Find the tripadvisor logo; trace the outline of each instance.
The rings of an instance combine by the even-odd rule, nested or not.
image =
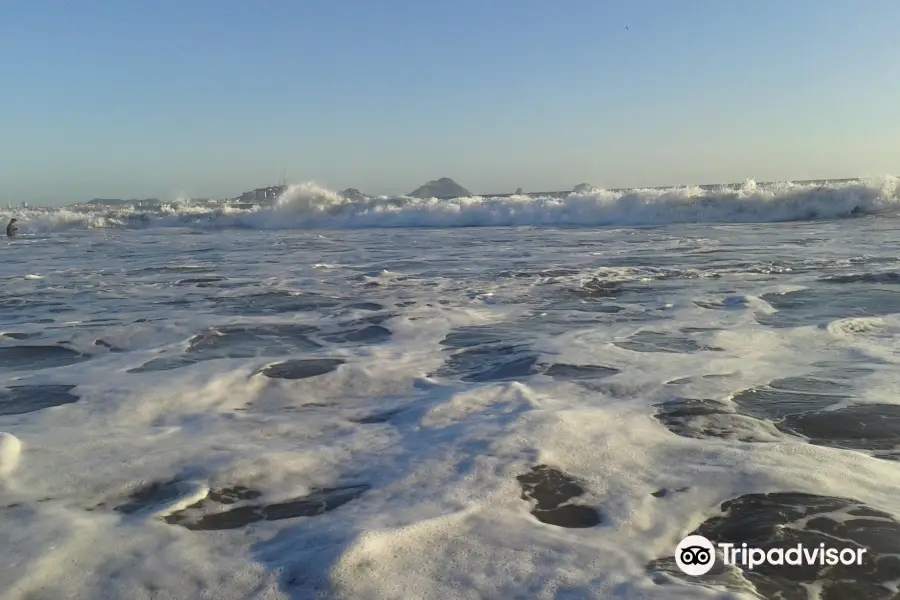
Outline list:
[[[820,566],[851,565],[861,565],[867,549],[858,547],[836,548],[827,548],[824,543],[811,547],[806,547],[802,544],[786,548],[773,548],[766,550],[750,546],[746,543],[738,545],[734,543],[719,543],[723,564],[746,567],[751,570],[760,565],[788,566],[816,565]],[[688,575],[698,576],[708,573],[716,562],[716,548],[710,540],[701,535],[692,535],[681,540],[675,551],[675,561],[680,570]]]
[[[707,538],[697,535],[692,535],[683,539],[676,548],[675,553],[675,559],[677,565],[681,571],[688,575],[695,576],[706,574],[713,566],[715,562],[715,549],[713,545]]]

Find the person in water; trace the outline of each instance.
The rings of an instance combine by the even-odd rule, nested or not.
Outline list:
[[[13,237],[19,229],[15,225],[17,218],[12,218],[7,226],[6,231],[8,237]]]

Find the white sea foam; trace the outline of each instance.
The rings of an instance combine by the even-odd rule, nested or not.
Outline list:
[[[89,228],[120,228],[175,227],[281,229],[407,227],[590,226],[663,225],[677,223],[725,223],[776,222],[829,219],[896,212],[900,206],[898,178],[887,176],[879,179],[843,181],[828,183],[778,183],[759,185],[749,179],[743,186],[711,189],[696,186],[624,190],[587,189],[559,197],[514,195],[506,197],[470,197],[450,199],[395,197],[381,197],[351,200],[311,182],[291,186],[272,206],[229,204],[215,206],[183,200],[151,208],[85,206],[56,209],[14,209],[10,215],[19,218],[21,235]]]
[[[18,466],[21,454],[21,441],[12,434],[0,432],[0,478],[7,477],[13,473]]]
[[[2,319],[0,342],[0,527],[0,586],[6,598],[340,598],[374,600],[404,598],[753,598],[715,585],[659,585],[647,564],[670,555],[680,539],[741,494],[787,491],[852,498],[900,518],[900,464],[865,448],[827,446],[746,408],[751,391],[806,384],[795,396],[828,403],[828,411],[863,404],[898,404],[900,308],[889,273],[898,269],[895,217],[784,224],[679,225],[660,228],[458,229],[458,224],[730,220],[808,216],[810,205],[889,210],[894,198],[875,184],[847,183],[820,189],[798,186],[689,197],[689,191],[602,192],[561,199],[378,199],[358,205],[311,187],[293,188],[274,210],[195,210],[181,204],[141,222],[125,210],[96,230],[12,240],[0,265]],[[593,527],[563,528],[537,520],[517,478],[543,463],[577,479],[584,493],[571,501],[597,509],[602,521]],[[250,521],[230,529],[193,531],[177,520],[194,511],[208,516],[231,510]],[[688,399],[718,407],[674,426],[659,415],[663,407]],[[326,506],[319,490],[366,488],[340,507]],[[324,239],[305,232],[269,230],[327,224],[337,227]],[[448,224],[448,229],[357,230],[377,225]],[[297,380],[267,376],[278,365]],[[109,231],[112,222],[144,231]],[[42,213],[49,232],[57,212]],[[289,366],[285,360],[325,361]]]

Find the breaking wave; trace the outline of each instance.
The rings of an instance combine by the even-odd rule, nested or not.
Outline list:
[[[546,196],[464,197],[452,199],[389,197],[349,199],[313,183],[293,185],[272,205],[264,206],[233,203],[203,203],[181,200],[144,209],[130,205],[106,207],[84,205],[54,209],[20,209],[7,212],[19,219],[22,234],[90,228],[133,229],[155,227],[286,229],[327,229],[387,227],[430,227],[437,228],[525,226],[633,226],[684,223],[762,223],[838,219],[865,215],[896,214],[900,208],[900,179],[889,176],[876,179],[833,182],[758,184],[749,180],[742,186],[659,188],[623,190],[591,189],[558,197]]]

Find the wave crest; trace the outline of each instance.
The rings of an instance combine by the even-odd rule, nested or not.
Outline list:
[[[270,206],[252,206],[224,203],[213,205],[181,200],[144,210],[131,206],[112,207],[71,207],[55,209],[22,209],[13,211],[23,233],[88,228],[141,228],[165,226],[217,228],[289,229],[395,227],[613,226],[662,225],[680,223],[760,223],[844,218],[863,215],[896,214],[900,206],[900,180],[890,176],[877,179],[813,183],[779,183],[759,185],[750,179],[742,186],[707,189],[698,186],[623,190],[584,188],[561,197],[516,195],[500,197],[466,197],[451,199],[396,197],[381,197],[351,200],[314,183],[293,184]]]

